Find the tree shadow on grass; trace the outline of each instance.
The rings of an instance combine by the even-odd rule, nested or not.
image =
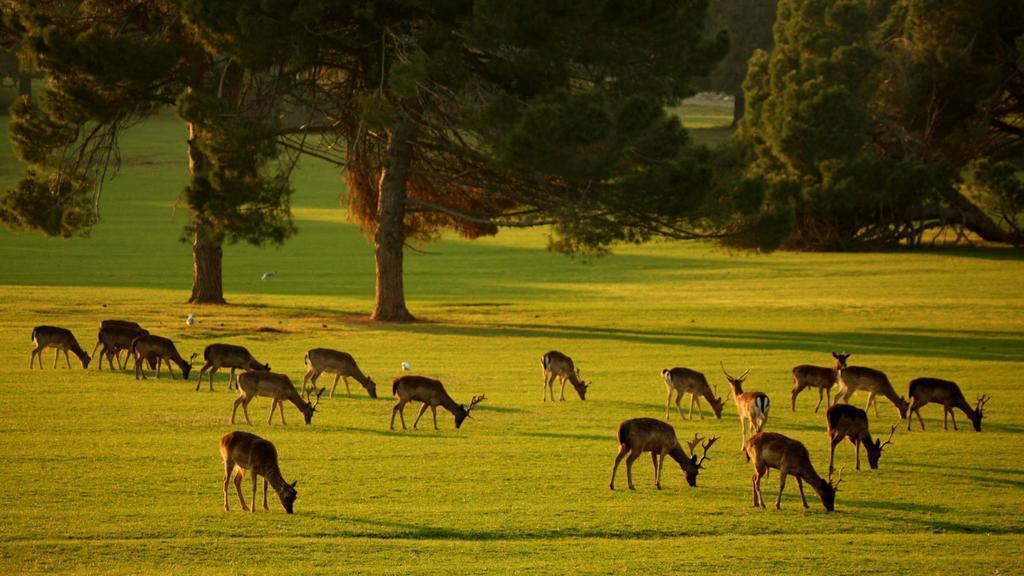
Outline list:
[[[605,435],[589,434],[555,433],[543,432],[522,431],[517,434],[521,436],[560,439],[593,440],[591,441],[610,441],[614,439],[614,434]]]

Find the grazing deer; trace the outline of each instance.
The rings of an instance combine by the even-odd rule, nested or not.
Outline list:
[[[692,419],[692,409],[695,402],[697,406],[700,419],[703,420],[703,415],[700,400],[701,395],[705,398],[711,407],[716,418],[720,419],[724,403],[720,396],[716,398],[717,388],[714,394],[705,377],[702,373],[687,368],[678,367],[663,370],[662,374],[667,390],[666,408],[665,419],[669,419],[670,406],[673,392],[676,392],[676,404],[680,417],[683,418],[680,402],[686,393],[692,394],[687,419]]]
[[[188,380],[192,366],[191,362],[198,356],[194,352],[187,361],[183,359],[170,339],[154,335],[148,334],[135,338],[132,342],[130,348],[131,354],[135,359],[134,369],[136,379],[147,379],[144,373],[142,360],[156,359],[156,378],[159,379],[161,361],[165,364],[173,379],[175,378],[172,367],[172,363],[177,365],[182,372],[183,380]]]
[[[761,432],[751,437],[745,444],[745,450],[748,461],[753,462],[754,472],[752,479],[754,507],[766,508],[760,486],[761,478],[767,474],[770,467],[780,471],[780,489],[775,505],[776,509],[780,508],[782,495],[788,474],[796,476],[800,493],[804,508],[808,508],[802,482],[807,482],[817,494],[826,510],[833,511],[836,491],[841,479],[837,479],[835,483],[820,477],[812,466],[807,449],[801,442],[773,432]]]
[[[550,351],[542,357],[543,379],[544,377],[543,400],[546,401],[548,392],[550,392],[551,400],[554,401],[553,384],[556,376],[561,384],[560,400],[565,401],[564,394],[566,380],[570,382],[578,394],[581,400],[584,400],[589,384],[581,379],[580,372],[575,366],[571,358],[557,351]]]
[[[31,340],[35,346],[30,356],[30,370],[33,366],[35,359],[39,357],[39,365],[42,370],[42,351],[49,346],[55,349],[55,358],[53,368],[57,368],[60,352],[63,351],[68,368],[71,368],[68,352],[69,350],[77,356],[82,364],[83,368],[87,368],[91,358],[80,346],[71,331],[64,328],[44,325],[35,327],[32,332]]]
[[[144,330],[137,322],[115,319],[101,320],[101,327],[112,326],[118,326],[130,328],[133,328],[137,330]]]
[[[415,430],[418,422],[429,406],[433,415],[434,429],[437,431],[436,408],[439,404],[454,415],[456,428],[458,429],[476,405],[486,399],[483,395],[473,397],[469,406],[456,403],[448,394],[440,381],[424,377],[408,375],[400,377],[394,381],[392,388],[393,395],[399,399],[393,408],[390,427],[393,431],[396,412],[400,416],[403,430],[407,428],[404,419],[404,405],[411,401],[418,401],[424,403],[414,423]]]
[[[274,412],[279,406],[282,425],[286,425],[284,417],[284,400],[291,401],[303,415],[308,426],[325,389],[321,388],[317,394],[315,402],[311,404],[303,399],[287,375],[261,371],[248,371],[238,376],[237,383],[239,397],[235,400],[232,413],[231,423],[234,424],[237,408],[241,405],[248,424],[252,425],[247,408],[249,403],[258,396],[271,397],[272,405],[267,425],[271,424]]]
[[[344,379],[346,393],[351,396],[348,377],[352,377],[364,387],[368,393],[370,398],[377,398],[375,382],[361,371],[351,355],[344,352],[322,348],[308,350],[303,361],[309,368],[303,379],[303,388],[305,392],[307,381],[311,380],[314,389],[319,376],[324,372],[337,374],[329,396],[333,398],[339,379]]]
[[[230,390],[233,381],[237,383],[236,368],[251,371],[270,371],[270,364],[260,364],[245,347],[234,345],[217,343],[206,346],[203,354],[205,362],[200,372],[195,390],[199,390],[204,373],[209,370],[209,389],[213,392],[212,380],[215,373],[221,368],[231,368],[228,386]]]
[[[744,392],[742,386],[749,372],[749,369],[737,378],[732,377],[725,369],[722,363],[722,370],[730,386],[741,422],[741,451],[746,440],[748,424],[752,435],[762,431],[767,419],[770,406],[769,396],[762,392]]]
[[[103,357],[107,358],[109,369],[114,370],[113,359],[118,359],[118,369],[124,369],[126,363],[121,361],[120,351],[130,351],[131,343],[135,338],[149,334],[148,330],[120,324],[105,323],[100,328],[97,335],[98,341],[93,351],[94,357],[97,350],[102,347],[98,361],[98,368],[102,369]],[[151,364],[151,368],[155,368],[155,364]]]
[[[697,475],[703,467],[703,462],[708,459],[707,453],[718,438],[714,437],[705,442],[695,434],[694,439],[688,443],[690,455],[685,452],[677,439],[674,428],[667,423],[650,418],[638,418],[623,421],[618,428],[619,449],[614,464],[609,488],[613,490],[618,466],[624,457],[629,454],[626,463],[628,489],[635,490],[631,471],[633,463],[643,452],[651,452],[654,468],[656,489],[661,490],[662,470],[665,458],[669,456],[677,462],[685,475],[687,483],[692,487],[696,486]],[[698,460],[695,449],[699,444],[703,449],[703,456]]]
[[[819,410],[824,394],[827,407],[831,405],[831,388],[837,383],[839,371],[846,367],[846,361],[851,354],[831,352],[836,364],[831,368],[809,365],[800,365],[793,368],[794,386],[792,390],[792,410],[796,411],[796,400],[801,391],[808,387],[817,388],[819,392],[819,400],[815,407],[815,413]]]
[[[294,502],[297,496],[296,487],[297,481],[289,484],[284,480],[279,468],[277,451],[274,445],[268,440],[247,432],[236,431],[226,434],[220,441],[220,452],[223,460],[225,471],[223,484],[224,510],[229,512],[228,487],[232,475],[242,510],[255,512],[256,502],[257,476],[263,476],[263,509],[269,510],[267,499],[267,487],[269,483],[278,495],[286,513],[292,514]],[[252,507],[247,506],[242,491],[242,480],[247,470],[252,476],[253,484]]]
[[[920,408],[929,403],[943,404],[944,414],[944,430],[948,430],[947,417],[952,418],[954,429],[958,430],[955,419],[954,408],[960,409],[971,421],[975,430],[980,433],[984,406],[992,397],[981,394],[977,399],[976,406],[972,409],[958,385],[954,382],[935,378],[916,378],[910,382],[909,390],[910,402],[910,412],[917,415],[922,431],[924,430],[924,423],[920,413]],[[911,419],[908,415],[908,432],[910,429]]]
[[[906,414],[909,404],[907,400],[897,395],[885,373],[871,368],[856,366],[845,366],[839,370],[838,380],[839,387],[834,404],[838,404],[841,400],[847,403],[854,392],[863,390],[869,393],[868,400],[865,411],[875,404],[875,416],[879,416],[876,401],[876,395],[883,395],[897,407],[901,418],[906,418]]]
[[[877,469],[882,450],[887,445],[892,444],[892,438],[897,426],[893,424],[888,438],[884,443],[879,439],[873,440],[870,433],[867,413],[859,408],[846,404],[829,407],[826,413],[827,432],[830,440],[830,450],[829,475],[834,471],[834,456],[835,448],[844,438],[848,438],[855,447],[856,455],[856,469],[860,471],[860,460],[859,456],[861,444],[863,444],[867,452],[870,469]]]

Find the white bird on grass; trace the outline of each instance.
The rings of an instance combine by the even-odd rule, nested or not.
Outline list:
[[[186,324],[189,326],[193,326],[195,322],[193,315],[194,314],[188,314],[186,320]]]
[[[402,367],[403,371],[410,371],[411,369],[411,365],[407,362],[402,362]]]
[[[267,271],[269,272],[264,272],[261,277],[261,280],[265,281],[275,276],[275,272],[271,271]]]

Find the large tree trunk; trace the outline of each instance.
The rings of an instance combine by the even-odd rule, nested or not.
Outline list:
[[[734,95],[734,114],[732,124],[733,128],[737,127],[745,112],[745,97],[741,88]]]
[[[407,121],[401,120],[392,128],[378,193],[377,226],[375,237],[376,278],[376,301],[372,319],[380,321],[407,322],[414,320],[405,303],[403,276],[403,262],[405,238],[404,221],[405,211],[406,185],[409,175],[412,157],[412,128]]]
[[[22,96],[26,96],[31,98],[32,88],[31,79],[31,75],[27,73],[18,73],[19,94]]]
[[[193,243],[193,260],[194,266],[192,292],[188,303],[204,303],[222,304],[226,303],[223,296],[222,273],[222,245],[219,239],[211,236],[204,229],[202,222],[193,221],[196,230]],[[188,153],[190,174],[193,180],[199,172],[203,171],[203,156],[196,146],[197,131],[194,123],[188,123]]]

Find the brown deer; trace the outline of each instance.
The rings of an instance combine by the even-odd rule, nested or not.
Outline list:
[[[39,357],[39,365],[42,370],[42,353],[45,348],[50,347],[55,349],[55,358],[53,368],[57,368],[60,352],[63,351],[68,368],[71,368],[68,352],[69,350],[77,356],[82,364],[83,368],[87,368],[91,358],[80,346],[71,331],[64,328],[44,325],[35,327],[32,332],[31,340],[35,346],[30,356],[30,370],[33,366],[35,359]]]
[[[113,359],[118,359],[118,369],[124,369],[126,363],[121,360],[121,351],[130,351],[131,343],[135,338],[149,334],[148,330],[119,324],[103,324],[97,334],[98,341],[93,351],[94,357],[97,349],[101,348],[98,360],[98,368],[102,369],[103,360],[106,356],[110,370],[114,368]],[[155,364],[151,364],[151,368],[156,368]]]
[[[159,379],[161,361],[165,364],[173,379],[175,378],[171,363],[178,365],[182,373],[184,381],[188,379],[192,367],[191,363],[197,356],[196,352],[192,354],[188,361],[184,360],[178,352],[173,342],[167,338],[150,334],[135,338],[131,344],[130,351],[135,360],[134,368],[136,379],[146,379],[143,368],[143,360],[156,359],[156,378]]]
[[[780,471],[780,489],[775,505],[776,509],[780,509],[782,495],[788,474],[796,476],[800,493],[804,508],[808,508],[802,482],[807,482],[817,494],[826,510],[833,512],[836,492],[841,479],[837,479],[834,483],[819,476],[812,465],[806,448],[801,442],[773,432],[761,432],[751,437],[744,446],[747,458],[754,465],[754,473],[752,479],[754,507],[766,508],[761,491],[761,478],[767,474],[770,467]]]
[[[971,421],[975,431],[980,432],[984,406],[992,397],[980,394],[973,410],[957,384],[951,381],[934,378],[916,378],[910,382],[909,390],[910,402],[910,412],[917,415],[922,431],[924,430],[924,423],[920,413],[920,408],[929,403],[943,404],[944,416],[944,430],[948,430],[947,417],[952,418],[954,429],[958,430],[955,419],[954,408],[961,410]],[[910,429],[911,419],[908,415],[908,432]]]
[[[213,392],[212,380],[215,373],[221,368],[231,368],[231,372],[229,377],[228,388],[231,389],[233,381],[237,383],[236,369],[241,369],[249,371],[270,371],[270,364],[260,364],[245,347],[235,345],[219,343],[206,346],[203,354],[205,362],[200,372],[195,390],[199,390],[204,373],[209,371],[209,389]]]
[[[891,401],[898,409],[901,419],[906,418],[906,414],[909,404],[907,400],[897,395],[885,373],[871,368],[856,366],[845,366],[839,370],[837,382],[839,386],[834,404],[838,404],[840,401],[847,402],[854,392],[862,390],[868,392],[868,400],[865,411],[875,404],[875,416],[879,416],[876,401],[876,395],[882,395]]]
[[[226,434],[220,441],[220,452],[223,460],[225,471],[223,484],[224,510],[229,512],[228,487],[232,475],[242,510],[255,512],[256,504],[257,476],[263,476],[263,509],[269,510],[267,499],[267,487],[269,483],[278,495],[286,513],[292,514],[294,502],[297,496],[296,486],[298,481],[288,484],[284,479],[279,468],[277,450],[271,442],[251,433],[237,431]],[[247,471],[252,475],[253,484],[252,507],[247,506],[242,491],[242,480]]]
[[[717,390],[713,393],[704,375],[697,371],[681,367],[677,367],[670,369],[666,369],[661,372],[667,389],[665,420],[669,418],[670,407],[673,392],[676,392],[676,405],[681,419],[683,417],[680,403],[685,393],[692,394],[687,419],[692,419],[692,408],[696,402],[701,421],[703,416],[700,400],[701,395],[705,398],[711,407],[716,418],[720,419],[724,403],[720,396],[716,398]]]
[[[792,410],[796,411],[796,400],[801,391],[809,387],[818,389],[819,395],[819,400],[815,407],[815,413],[819,410],[824,395],[826,400],[826,407],[831,406],[831,388],[837,383],[839,371],[846,366],[846,361],[851,354],[831,352],[835,362],[832,368],[810,365],[799,365],[792,369],[794,384],[792,391]]]
[[[893,424],[888,438],[884,443],[879,439],[872,440],[870,432],[867,413],[859,408],[846,404],[840,404],[829,408],[826,413],[827,434],[830,440],[830,451],[829,474],[833,474],[834,466],[834,453],[837,446],[844,438],[848,438],[855,447],[856,457],[856,469],[860,471],[860,448],[863,443],[867,452],[870,469],[877,469],[882,450],[887,445],[892,444],[892,438],[897,426]]]
[[[741,450],[746,439],[748,424],[752,435],[761,432],[766,422],[770,407],[769,397],[764,392],[744,392],[742,386],[749,372],[749,369],[737,378],[732,377],[725,369],[722,363],[722,370],[730,386],[741,422]]]
[[[231,424],[235,423],[237,408],[241,405],[248,424],[252,425],[247,408],[250,402],[258,396],[268,397],[272,399],[272,405],[267,424],[271,424],[274,412],[279,406],[282,425],[286,425],[284,417],[284,401],[289,401],[294,404],[303,415],[306,425],[310,424],[325,388],[321,388],[317,394],[315,402],[311,404],[302,398],[287,375],[277,373],[260,371],[248,371],[238,376],[237,383],[239,397],[235,400],[232,413]]]
[[[703,467],[703,462],[708,459],[707,453],[718,438],[714,437],[704,443],[695,433],[694,440],[687,443],[691,454],[685,452],[677,439],[674,428],[665,422],[650,418],[637,418],[623,421],[618,428],[619,449],[614,464],[609,487],[614,491],[617,468],[624,457],[629,454],[626,463],[628,489],[635,490],[631,471],[633,463],[643,452],[651,452],[654,468],[656,489],[661,490],[662,470],[665,458],[669,456],[678,463],[690,487],[695,487],[698,473]],[[695,449],[699,444],[703,450],[703,456],[698,460]]]
[[[554,401],[553,384],[556,376],[561,384],[560,400],[565,401],[564,394],[566,381],[570,382],[578,394],[581,400],[585,400],[585,395],[590,384],[582,380],[578,369],[576,369],[571,358],[557,351],[549,351],[542,357],[543,379],[544,377],[543,400],[546,401],[548,392],[550,392],[551,400]]]
[[[339,379],[344,379],[346,393],[351,396],[348,377],[352,377],[366,389],[370,398],[377,398],[376,385],[374,381],[360,370],[354,358],[349,353],[323,348],[308,350],[303,361],[309,367],[303,381],[303,390],[306,391],[307,383],[311,378],[313,387],[315,390],[317,380],[323,372],[334,373],[336,376],[331,390],[330,397],[334,397],[335,392]]]
[[[436,408],[439,404],[453,414],[455,419],[455,427],[458,429],[476,405],[486,399],[483,395],[473,397],[469,406],[456,403],[448,394],[440,381],[420,376],[407,375],[394,380],[392,388],[393,395],[399,399],[393,409],[390,425],[390,429],[394,430],[395,414],[399,415],[404,431],[406,427],[404,420],[404,407],[408,402],[417,401],[424,403],[414,423],[415,430],[418,422],[429,406],[433,415],[434,429],[437,431]]]
[[[148,334],[149,332],[145,330],[136,322],[116,319],[101,320],[101,328],[109,326],[119,326],[125,328],[133,328],[142,333]],[[123,350],[128,354],[125,354],[124,361],[122,362],[120,351],[116,352],[122,370],[127,362],[128,355],[130,354],[130,350],[127,347]],[[150,363],[151,369],[155,369],[155,359],[150,358]]]

